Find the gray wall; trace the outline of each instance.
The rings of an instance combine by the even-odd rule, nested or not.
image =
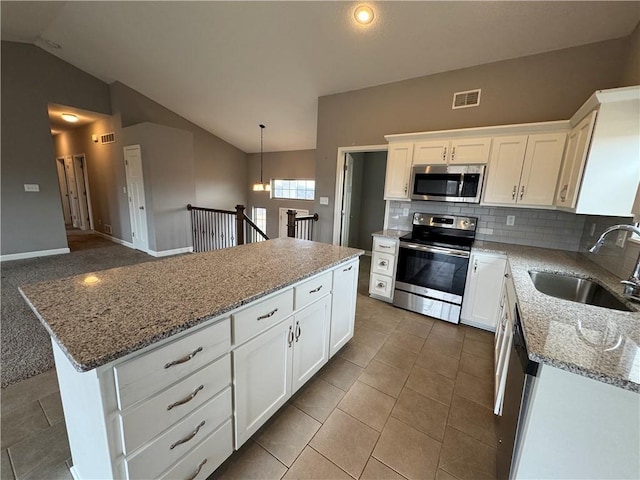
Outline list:
[[[190,216],[185,205],[195,203],[195,170],[193,133],[178,129],[146,122],[138,125],[123,128],[123,145],[139,144],[141,148],[149,235],[149,249],[159,252],[192,246]]]
[[[251,207],[262,207],[267,209],[267,237],[272,238],[278,238],[279,208],[296,209],[308,209],[310,214],[315,213],[313,201],[271,199],[269,192],[253,192],[250,186],[260,180],[260,154],[248,154],[248,180],[245,184],[244,190],[248,197],[247,209],[246,214],[250,217],[252,216]],[[301,151],[275,152],[263,153],[263,179],[266,183],[271,179],[315,179],[315,150],[303,150]],[[268,129],[265,133],[265,139],[268,134]],[[316,190],[316,200],[318,195]]]
[[[341,146],[385,144],[384,134],[388,134],[568,119],[595,90],[620,86],[623,70],[627,65],[632,47],[629,37],[458,70],[319,98],[316,161],[317,195],[330,197],[329,206],[321,206],[316,199],[316,209],[320,216],[320,241],[332,242],[335,181],[336,150]],[[453,92],[482,88],[481,106],[475,108],[451,110]]]
[[[122,135],[117,118],[109,116],[93,123],[70,131],[54,135],[55,157],[84,153],[86,159],[92,212],[94,223],[94,230],[105,233],[104,225],[111,225],[113,237],[131,242],[131,233],[127,195],[123,190],[126,185],[126,179],[123,161],[123,150]],[[115,132],[115,142],[107,144],[93,142],[91,136],[95,134],[99,135],[110,132]]]
[[[145,122],[151,122],[191,132],[193,136],[194,148],[196,205],[210,208],[231,209],[237,204],[246,204],[248,198],[245,186],[247,182],[247,158],[246,153],[185,119],[150,99],[121,83],[117,82],[110,85],[113,112],[121,115],[122,128]]]
[[[585,216],[560,211],[535,209],[495,207],[489,207],[460,203],[426,202],[417,201],[411,202],[400,202],[392,201],[390,204],[388,229],[411,230],[412,213],[417,212],[440,214],[466,215],[479,218],[476,239],[573,251],[578,251],[583,233]],[[512,227],[506,225],[506,215],[515,215],[515,223]],[[402,216],[403,208],[408,208],[409,216]]]
[[[640,85],[640,22],[628,38],[628,52],[621,78],[620,86]]]
[[[1,123],[2,137],[1,154],[2,168],[1,191],[1,254],[9,254],[63,248],[67,247],[64,223],[55,164],[55,156],[47,110],[47,102],[60,104],[110,114],[109,89],[106,84],[82,71],[32,45],[2,41],[1,49]],[[40,185],[40,193],[24,193],[24,183],[35,183]]]

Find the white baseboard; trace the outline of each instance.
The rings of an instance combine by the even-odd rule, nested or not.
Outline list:
[[[115,243],[120,244],[129,248],[134,248],[133,244],[130,242],[125,241],[119,238],[94,230],[93,233],[94,233]]]
[[[167,250],[159,251],[147,250],[147,253],[155,257],[162,257],[180,254],[187,253],[193,253],[193,247],[185,247]]]
[[[53,255],[66,254],[70,253],[70,249],[68,247],[66,248],[53,249],[47,250],[26,252],[11,254],[0,255],[0,261],[7,261],[40,257]]]

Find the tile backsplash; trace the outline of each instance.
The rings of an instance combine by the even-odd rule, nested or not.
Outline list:
[[[425,202],[417,201],[408,202],[396,201],[391,201],[389,207],[388,229],[405,230],[411,230],[412,217],[414,212],[473,216],[478,218],[478,228],[476,234],[477,240],[483,240],[514,244],[526,245],[573,251],[579,251],[585,227],[585,216],[560,211],[550,210],[482,206],[463,203]],[[510,214],[516,218],[513,226],[506,226],[507,218]],[[402,215],[408,211],[408,215]]]

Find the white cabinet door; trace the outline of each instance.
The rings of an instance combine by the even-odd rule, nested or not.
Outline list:
[[[293,354],[293,321],[286,320],[234,350],[233,355],[235,423],[235,445],[237,449],[259,429],[288,399],[291,395],[291,374]]]
[[[293,352],[293,365],[292,372],[293,376],[292,387],[293,394],[316,373],[329,360],[329,346],[331,315],[331,295],[327,295],[321,299],[310,305],[294,315],[294,334],[295,338]]]
[[[354,331],[359,262],[355,262],[348,265],[339,267],[333,271],[333,292],[332,296],[330,346],[329,355],[331,357],[353,337]],[[378,253],[375,255],[387,255]]]
[[[412,164],[414,142],[407,142],[405,143],[393,143],[389,145],[385,182],[384,195],[384,199],[409,199],[409,183],[410,171]]]
[[[486,330],[495,331],[499,313],[500,299],[502,291],[506,264],[506,257],[488,254],[478,253],[472,253],[467,278],[461,313],[461,322]]]
[[[484,201],[488,203],[515,204],[517,198],[520,179],[527,143],[527,135],[522,136],[517,136],[501,137],[495,138],[489,162],[489,169],[484,197]]]
[[[587,157],[591,137],[595,123],[597,111],[595,111],[586,117],[575,127],[569,132],[562,167],[555,204],[557,206],[570,208],[574,208],[578,195],[583,172]]]
[[[483,138],[463,138],[452,140],[451,145],[451,150],[449,156],[449,162],[452,164],[485,164],[489,161],[489,157],[492,138],[490,137],[485,137]]]
[[[521,204],[547,206],[553,205],[554,197],[558,175],[560,169],[566,136],[566,133],[553,133],[549,134],[530,135],[527,142],[526,152],[521,176],[517,202]]]
[[[448,154],[450,151],[450,142],[447,140],[438,140],[434,141],[428,141],[416,142],[414,146],[413,164],[417,165],[446,164],[448,159]]]

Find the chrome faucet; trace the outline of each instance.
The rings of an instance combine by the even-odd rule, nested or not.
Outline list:
[[[623,294],[626,298],[637,301],[640,301],[640,254],[639,256],[636,265],[629,279],[621,281],[624,286]],[[632,232],[640,236],[640,228],[633,225],[621,224],[612,226],[606,229],[592,247],[588,251],[591,253],[597,253],[604,243],[606,236],[613,231],[623,230]]]

